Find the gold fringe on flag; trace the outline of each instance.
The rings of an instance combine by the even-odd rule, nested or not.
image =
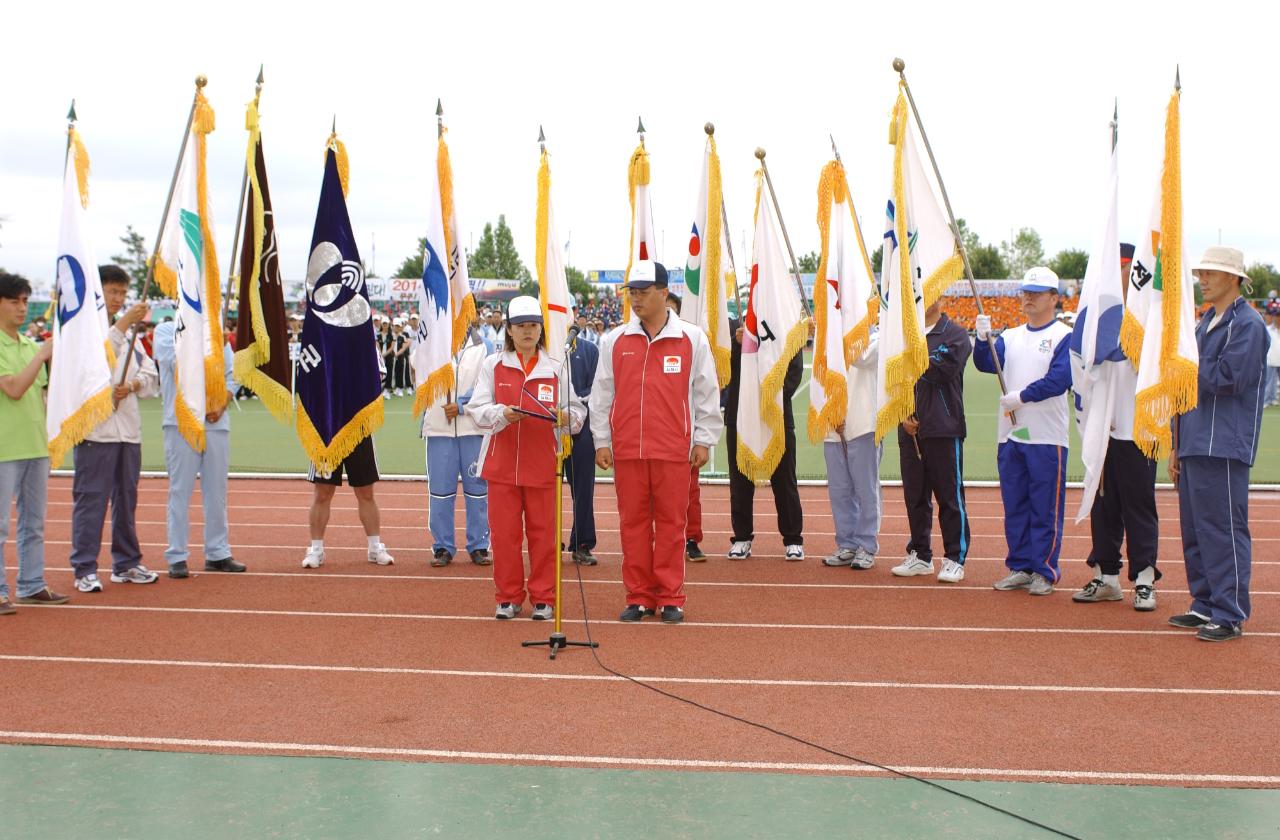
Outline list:
[[[548,245],[548,233],[550,222],[550,208],[549,203],[550,185],[549,160],[545,148],[541,154],[540,163],[537,178],[537,199],[535,229],[535,266],[544,330],[550,325],[548,294],[548,279],[546,266]]]
[[[305,452],[318,471],[331,474],[363,439],[371,436],[382,427],[384,420],[383,400],[380,393],[376,398],[362,409],[336,434],[328,445],[324,444],[301,400],[297,401],[296,416],[296,427],[300,441]]]
[[[69,131],[70,142],[76,173],[81,206],[87,210],[89,203],[89,190],[88,177],[90,173],[90,160],[84,143],[78,131],[73,126]]]
[[[152,259],[154,267],[154,277],[157,285],[165,297],[176,300],[178,292],[176,271],[168,265],[156,254]]]
[[[288,423],[293,412],[293,400],[291,392],[258,368],[270,362],[272,351],[261,296],[261,263],[266,224],[265,209],[256,162],[256,153],[260,138],[259,116],[256,97],[248,106],[246,113],[246,128],[249,132],[246,162],[249,184],[249,199],[253,214],[250,236],[253,246],[252,272],[248,285],[250,314],[253,339],[248,346],[235,352],[233,367],[235,379],[256,394],[267,409],[280,423]]]
[[[174,374],[175,390],[175,417],[179,431],[182,436],[195,451],[204,452],[206,443],[205,417],[197,418],[191,411],[182,397],[180,374],[175,366]]]
[[[907,226],[907,210],[904,177],[904,150],[906,145],[908,108],[903,86],[900,81],[899,94],[894,106],[890,138],[895,147],[893,180],[894,222],[899,268],[899,299],[890,302],[890,317],[901,318],[904,345],[901,353],[886,359],[883,386],[889,399],[877,414],[875,437],[877,444],[893,429],[915,411],[914,386],[928,365],[928,350],[916,312],[912,279],[910,250]]]
[[[838,373],[830,369],[833,361],[827,358],[827,338],[832,325],[828,321],[830,287],[827,280],[830,270],[830,227],[832,204],[844,200],[844,169],[838,161],[831,160],[822,169],[819,180],[817,221],[819,229],[821,253],[814,285],[813,300],[816,329],[812,367],[812,379],[820,384],[827,399],[819,412],[810,404],[808,415],[808,432],[811,442],[820,443],[827,433],[845,422],[847,411],[847,361],[842,357]],[[833,326],[842,330],[843,324]]]
[[[448,147],[443,136],[448,131],[442,126],[438,144],[437,167],[446,255],[445,256],[453,319],[452,332],[452,351],[455,355],[462,347],[468,330],[476,317],[476,304],[473,296],[469,291],[461,301],[453,300],[453,279],[463,258],[457,248],[454,225],[456,225],[451,164]]]
[[[1161,309],[1162,329],[1160,353],[1160,373],[1156,384],[1136,394],[1134,442],[1150,459],[1157,460],[1167,457],[1172,445],[1170,423],[1174,415],[1184,413],[1196,407],[1198,400],[1198,363],[1178,355],[1182,310],[1182,295],[1192,293],[1182,287],[1183,276],[1182,205],[1181,187],[1179,91],[1174,90],[1167,107],[1164,158],[1161,188],[1161,223],[1160,244],[1153,283],[1161,285]]]
[[[728,290],[726,280],[731,279],[737,283],[732,271],[727,279],[722,273],[723,202],[721,172],[714,136],[708,136],[708,202],[706,213],[705,247],[703,253],[703,282],[707,290],[707,332],[716,368],[719,387],[726,388],[731,377],[731,349],[718,344],[720,324],[719,313],[727,297]]]
[[[769,442],[758,458],[751,451],[739,435],[736,455],[739,469],[743,475],[754,482],[768,481],[780,463],[786,447],[785,420],[784,409],[777,404],[777,398],[782,389],[789,364],[796,353],[801,352],[808,340],[808,323],[801,319],[791,328],[786,337],[781,356],[761,383],[761,405],[762,419],[770,433]]]
[[[205,360],[206,413],[216,413],[225,409],[229,400],[225,381],[224,336],[221,319],[222,303],[222,290],[215,243],[210,222],[211,215],[209,203],[207,176],[207,135],[215,129],[214,112],[199,89],[196,95],[196,109],[193,124],[197,169],[197,204],[202,242],[202,262],[205,284],[203,305],[205,311],[210,350]]]
[[[452,390],[455,384],[454,368],[452,364],[448,363],[429,374],[426,381],[416,387],[413,414],[417,416],[430,407],[438,399]]]
[[[631,314],[630,298],[626,285],[629,281],[635,249],[636,209],[636,194],[638,186],[647,186],[650,182],[650,163],[647,151],[642,143],[633,151],[628,168],[628,178],[629,200],[631,211],[631,231],[628,262],[624,277],[622,293],[622,323],[630,322]]]
[[[326,142],[326,155],[329,148],[335,152],[335,161],[342,190],[345,199],[349,191],[349,159],[346,146],[333,131]]]
[[[48,440],[48,446],[51,469],[59,469],[66,455],[78,442],[82,441],[100,424],[111,417],[115,408],[112,397],[113,385],[108,385],[88,399],[71,415],[63,421],[56,436]]]

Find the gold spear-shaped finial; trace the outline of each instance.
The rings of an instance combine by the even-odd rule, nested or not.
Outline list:
[[[1176,65],[1175,78],[1175,90],[1180,92],[1181,88],[1180,75],[1180,65]]]
[[[67,115],[67,119],[69,123],[74,123],[78,120],[76,113],[75,106],[75,102],[74,97],[71,101],[70,107]]]

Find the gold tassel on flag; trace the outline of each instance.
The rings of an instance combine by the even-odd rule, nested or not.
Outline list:
[[[205,294],[204,307],[207,323],[210,351],[205,360],[206,412],[212,414],[226,409],[228,398],[225,377],[225,361],[223,351],[225,339],[221,321],[221,280],[210,220],[207,169],[207,135],[215,130],[214,112],[200,89],[195,97],[197,102],[193,129],[196,141],[197,181],[197,196],[201,235],[204,243],[203,266],[205,278]]]
[[[650,182],[650,160],[642,139],[632,155],[628,167],[628,179],[629,201],[631,212],[631,232],[628,261],[623,283],[622,296],[622,322],[629,322],[631,315],[630,299],[626,284],[629,280],[635,254],[636,204],[636,194],[638,186],[647,186]],[[649,258],[654,258],[650,253]]]
[[[454,240],[455,209],[454,204],[451,162],[448,148],[444,135],[447,130],[441,125],[439,133],[437,162],[445,240],[447,272],[452,287],[452,279],[457,268],[455,260],[464,259],[457,250],[457,244]],[[469,293],[460,301],[454,300],[451,293],[451,304],[453,308],[452,349],[455,354],[461,349],[471,324],[476,318],[476,304],[473,296]]]
[[[732,272],[726,277],[722,275],[722,237],[725,233],[723,225],[723,199],[720,163],[714,138],[709,134],[707,208],[704,257],[703,262],[703,281],[707,286],[707,333],[717,371],[718,383],[722,389],[727,386],[731,376],[731,349],[718,345],[720,323],[718,314],[722,305],[721,301],[727,294],[727,281],[736,284],[736,277]]]

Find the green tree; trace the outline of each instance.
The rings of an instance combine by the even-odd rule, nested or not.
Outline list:
[[[150,256],[143,236],[130,225],[126,226],[126,234],[118,239],[125,247],[124,253],[111,256],[112,261],[127,271],[134,280],[135,286],[134,293],[141,296],[148,273],[147,264]],[[153,284],[152,289],[152,297],[160,297],[159,288]]]
[[[966,220],[959,217],[956,221],[961,240],[965,249],[972,257],[972,253],[982,246],[979,236],[968,228]]]
[[[418,240],[416,251],[404,259],[392,277],[396,278],[421,278],[424,270],[424,261],[427,241],[424,236]]]
[[[505,221],[505,215],[500,215],[496,227],[487,223],[475,251],[468,257],[468,272],[471,277],[487,279],[493,278],[518,280],[523,283],[532,279],[530,272],[523,264],[515,247],[513,234]]]
[[[883,252],[883,246],[881,243],[874,251],[871,256],[872,271],[878,276],[882,272]]]
[[[1008,276],[1020,279],[1029,268],[1046,263],[1041,237],[1033,228],[1023,227],[1015,234],[1012,242],[1006,241],[1000,245],[1001,254],[1007,266]]]
[[[1280,273],[1271,263],[1254,263],[1247,268],[1247,272],[1254,290],[1254,296],[1265,299],[1270,291],[1275,290],[1280,294]]]
[[[1009,268],[997,247],[989,244],[967,249],[971,268],[974,274],[975,279],[1004,279],[1010,276]]]
[[[572,266],[566,266],[565,271],[570,295],[585,300],[591,297],[594,291],[590,283],[586,281],[584,273]],[[537,297],[540,293],[537,281],[533,276],[521,281],[519,288],[519,294]]]
[[[816,273],[819,267],[820,261],[820,255],[817,251],[812,251],[799,257],[797,270],[801,273]]]
[[[1088,253],[1080,249],[1071,248],[1062,250],[1049,262],[1049,267],[1062,279],[1083,280],[1089,257]]]

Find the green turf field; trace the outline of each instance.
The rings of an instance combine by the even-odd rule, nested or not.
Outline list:
[[[292,427],[276,423],[257,400],[246,400],[231,408],[232,438],[231,466],[233,471],[274,472],[298,472],[306,469],[306,461]],[[980,373],[971,366],[966,371],[966,400],[969,435],[965,445],[965,477],[970,480],[996,480],[995,437],[998,388],[995,376]],[[424,445],[419,437],[419,422],[412,416],[410,396],[387,400],[385,427],[375,436],[380,466],[385,474],[424,474]],[[1251,479],[1255,483],[1280,483],[1280,409],[1268,409],[1264,414],[1261,446]],[[792,401],[799,431],[798,470],[801,479],[825,479],[825,467],[821,446],[810,444],[805,433],[808,407],[808,368],[804,382]],[[143,469],[164,470],[162,438],[160,432],[161,413],[159,400],[143,401],[144,435]],[[897,479],[900,475],[896,435],[887,436],[880,473],[884,479]],[[1073,424],[1068,480],[1081,480],[1083,471],[1078,452],[1078,438]],[[714,470],[723,474],[727,467],[725,446],[720,445],[714,453]],[[1158,474],[1160,481],[1166,480],[1162,464]]]

